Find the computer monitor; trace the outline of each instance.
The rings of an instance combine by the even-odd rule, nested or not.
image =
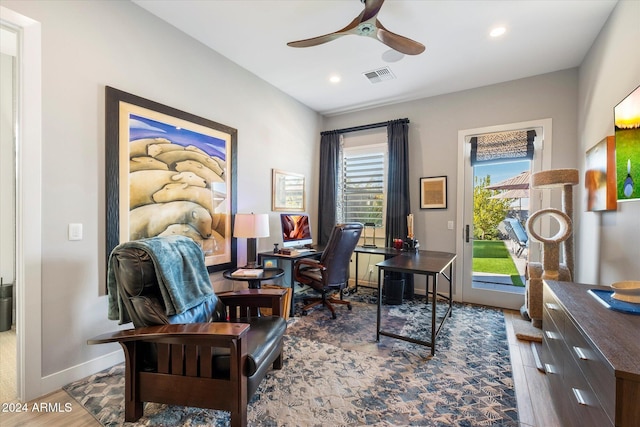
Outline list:
[[[309,216],[305,213],[300,214],[281,214],[281,226],[283,242],[283,247],[288,248],[297,248],[313,244]]]

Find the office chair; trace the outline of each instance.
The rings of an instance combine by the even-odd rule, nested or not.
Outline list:
[[[348,310],[352,309],[350,302],[342,300],[342,290],[348,285],[350,259],[362,233],[363,225],[359,223],[348,223],[344,224],[336,224],[320,259],[316,260],[303,258],[296,262],[294,270],[294,279],[298,282],[309,286],[321,294],[321,298],[314,298],[304,299],[303,315],[306,315],[309,309],[319,305],[325,306],[331,311],[332,319],[337,318],[333,304],[347,305]],[[340,300],[331,297],[334,292],[340,292]]]

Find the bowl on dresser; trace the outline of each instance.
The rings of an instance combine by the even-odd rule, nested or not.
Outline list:
[[[614,292],[611,297],[618,300],[632,303],[636,303],[640,304],[640,281],[622,281],[611,284],[611,287]]]

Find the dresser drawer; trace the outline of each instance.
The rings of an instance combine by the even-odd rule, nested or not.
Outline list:
[[[553,294],[549,292],[544,292],[543,297],[543,319],[545,314],[552,319],[556,326],[557,332],[563,335],[564,333],[565,323],[568,319],[566,314],[561,306]],[[543,326],[546,330],[546,327],[543,320]]]
[[[544,327],[543,334],[542,357],[542,362],[545,364],[555,364],[557,370],[560,370],[560,366],[563,358],[566,353],[566,348],[563,337],[553,319],[548,316],[548,313],[544,312],[543,315],[543,323]]]
[[[575,360],[569,357],[565,361],[565,376],[563,379],[567,402],[566,403],[572,416],[568,421],[573,425],[577,427],[585,427],[589,426],[598,427],[613,426],[614,424],[607,414],[587,380],[583,375]]]
[[[582,374],[592,388],[598,391],[598,400],[610,419],[615,419],[615,414],[616,385],[614,372],[609,367],[609,365],[600,352],[592,346],[588,340],[583,336],[571,321],[568,321],[565,328],[565,341],[575,365],[579,368]]]

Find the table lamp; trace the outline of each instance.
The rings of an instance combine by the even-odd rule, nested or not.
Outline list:
[[[256,260],[256,239],[262,237],[269,237],[269,218],[268,214],[236,214],[234,222],[234,227],[233,236],[237,238],[247,238],[247,264],[244,268],[257,268],[258,266]]]

